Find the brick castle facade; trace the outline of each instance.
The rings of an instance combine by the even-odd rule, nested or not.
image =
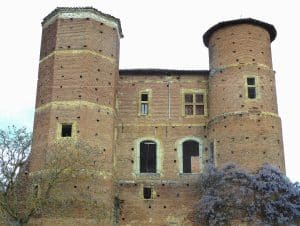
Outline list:
[[[276,38],[276,30],[272,25],[250,18],[223,22],[211,27],[203,36],[204,45],[209,48],[209,70],[119,69],[119,60],[120,40],[123,36],[119,19],[103,13],[93,8],[57,8],[42,21],[42,36],[36,104],[33,144],[30,165],[30,172],[42,170],[45,154],[41,150],[50,143],[60,139],[82,140],[93,146],[100,147],[102,155],[94,160],[96,175],[92,183],[76,181],[76,186],[70,186],[70,192],[75,192],[78,187],[88,187],[94,199],[105,203],[111,212],[105,219],[97,220],[87,214],[83,208],[72,215],[49,218],[38,218],[33,221],[32,225],[126,225],[130,226],[151,225],[193,225],[188,217],[197,199],[197,178],[207,163],[214,163],[218,168],[228,162],[233,162],[249,170],[254,170],[266,162],[274,165],[285,171],[281,123],[277,107],[275,80],[275,73],[272,66],[271,43]],[[106,160],[100,164],[100,158]]]

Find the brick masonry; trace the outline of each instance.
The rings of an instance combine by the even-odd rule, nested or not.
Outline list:
[[[32,153],[30,159],[30,171],[35,172],[41,170],[46,157],[44,147],[60,139],[61,123],[71,123],[74,131],[71,139],[86,142],[100,150],[103,156],[94,158],[94,169],[106,177],[101,176],[92,181],[77,181],[78,186],[91,186],[93,198],[107,206],[110,213],[105,219],[97,219],[86,212],[77,212],[84,207],[76,207],[72,214],[38,218],[31,221],[30,225],[125,225],[129,226],[152,225],[192,225],[192,210],[199,196],[197,188],[197,178],[209,160],[209,148],[214,143],[214,160],[218,168],[230,161],[250,170],[254,170],[267,161],[285,171],[281,123],[277,108],[275,76],[272,66],[270,42],[275,38],[271,25],[250,19],[231,22],[222,26],[216,25],[206,37],[205,43],[209,49],[210,71],[146,70],[119,70],[119,40],[122,34],[119,20],[92,8],[58,8],[44,19],[37,92]],[[151,140],[157,144],[157,173],[139,173],[139,144],[144,140]],[[199,142],[199,160],[193,158],[193,171],[197,169],[199,173],[182,173],[182,143],[188,140],[193,140]],[[184,92],[199,92],[204,95],[205,115],[186,116],[184,112]],[[149,94],[149,113],[146,117],[139,114],[140,94],[143,90]],[[247,97],[247,80],[249,76],[255,78],[257,96],[254,100]],[[143,193],[144,186],[152,189],[151,198],[144,200]],[[116,213],[116,204],[113,200],[118,200],[120,205]],[[63,189],[67,191],[74,185],[67,186]]]

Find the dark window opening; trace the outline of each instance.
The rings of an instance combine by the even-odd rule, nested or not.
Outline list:
[[[215,156],[214,151],[214,143],[212,142],[211,141],[210,146],[209,159],[211,164],[214,165],[215,165],[215,157],[214,154]]]
[[[193,105],[185,105],[185,114],[188,115],[193,115]]]
[[[254,87],[248,87],[248,98],[251,99],[255,99],[256,97],[256,88]]]
[[[203,94],[196,94],[196,103],[204,103],[204,98]]]
[[[256,82],[254,77],[248,77],[247,80],[247,86],[248,98],[251,99],[255,99],[256,97]]]
[[[255,78],[247,78],[247,85],[255,85]]]
[[[72,135],[72,124],[62,124],[61,137],[71,137]]]
[[[204,115],[204,105],[196,105],[196,115]]]
[[[185,94],[185,102],[188,103],[193,103],[193,94]]]
[[[148,101],[148,94],[141,94],[141,100],[144,101]]]
[[[143,173],[156,173],[156,143],[155,143],[152,141],[144,141],[140,143],[140,172]]]
[[[195,141],[189,140],[190,141],[185,141],[183,144],[183,173],[195,173],[200,171],[199,166],[199,143]]]
[[[149,187],[144,187],[143,190],[143,195],[144,199],[151,199],[152,197],[152,189]]]

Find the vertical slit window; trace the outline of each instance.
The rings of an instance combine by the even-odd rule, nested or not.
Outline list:
[[[247,80],[247,88],[248,98],[251,99],[255,99],[257,94],[256,91],[256,82],[254,77],[248,77]]]
[[[156,152],[157,146],[155,142],[151,141],[144,141],[140,143],[140,172],[143,173],[156,173]]]
[[[210,164],[215,165],[215,157],[214,148],[214,144],[212,141],[210,144],[209,158]]]

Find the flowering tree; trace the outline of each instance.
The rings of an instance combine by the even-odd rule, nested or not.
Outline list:
[[[255,173],[250,173],[235,166],[236,165],[230,164],[221,169],[217,169],[208,165],[206,172],[201,175],[200,181],[200,185],[202,196],[197,205],[197,214],[196,218],[199,223],[206,225],[230,225],[231,222],[237,220],[245,222],[250,222],[254,225],[296,225],[300,218],[300,186],[296,183],[291,183],[286,176],[272,166],[265,164]]]

